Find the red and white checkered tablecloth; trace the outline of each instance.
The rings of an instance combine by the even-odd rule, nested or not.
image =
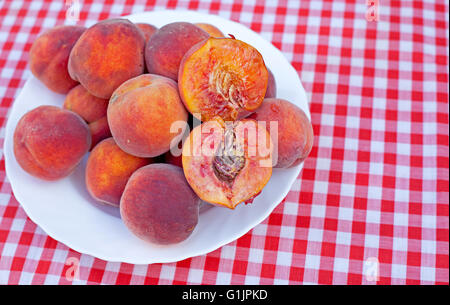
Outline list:
[[[378,1],[378,22],[365,15],[377,8],[364,0],[302,1],[185,0],[111,1],[74,0],[42,1],[0,0],[0,215],[0,284],[71,284],[65,277],[72,257],[80,260],[79,279],[72,283],[130,284],[449,284],[449,104],[448,1]],[[169,264],[135,265],[107,262],[76,252],[51,238],[29,219],[12,193],[6,174],[2,151],[8,112],[30,72],[26,64],[32,42],[43,30],[65,23],[68,4],[78,2],[81,8],[79,24],[142,11],[168,9],[188,9],[218,15],[242,23],[260,34],[279,48],[297,70],[308,94],[315,135],[314,147],[290,193],[268,218],[241,238],[209,254]],[[377,266],[379,271],[378,282],[371,276]]]

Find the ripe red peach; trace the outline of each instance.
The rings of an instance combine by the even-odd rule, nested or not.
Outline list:
[[[279,168],[288,168],[299,164],[304,161],[311,151],[313,143],[313,131],[312,126],[307,116],[300,108],[286,100],[270,98],[265,99],[261,107],[249,117],[258,121],[266,122],[266,127],[271,134],[275,149],[274,151],[277,152],[278,160],[274,167]],[[277,137],[270,126],[270,122],[277,123]]]
[[[239,40],[231,38],[210,38],[195,45],[184,56],[180,65],[178,83],[180,95],[187,109],[200,120],[207,121],[218,116],[227,121],[240,119],[254,111],[261,105],[266,92],[268,81],[268,72],[261,54],[253,47]]]
[[[157,27],[154,26],[150,24],[144,23],[136,23],[136,26],[143,32],[145,39],[146,43],[147,43],[150,37],[157,31]]]
[[[144,55],[145,39],[143,33],[136,25],[125,19],[109,19],[97,23],[85,31],[81,36],[73,48],[70,54],[68,66],[70,76],[75,80],[79,81],[92,95],[105,99],[109,99],[113,91],[121,84],[127,80],[143,73],[144,69]]]
[[[171,164],[180,167],[182,167],[182,156],[181,154],[177,156],[173,155],[171,151],[169,151],[164,154],[164,159],[165,163]]]
[[[276,82],[273,74],[269,68],[268,70],[268,82],[265,98],[275,98],[277,89]]]
[[[107,118],[106,116],[103,117],[90,123],[89,126],[91,133],[92,138],[92,142],[90,150],[91,150],[101,141],[112,136],[108,123]]]
[[[205,31],[212,37],[218,38],[220,37],[224,37],[224,35],[218,28],[211,24],[205,23],[195,23],[195,25],[199,27]]]
[[[194,45],[199,42],[208,38],[209,34],[193,24],[185,22],[174,22],[166,25],[162,27],[153,34],[147,44],[145,52],[145,59],[148,72],[168,77],[176,81],[178,76],[178,71],[181,60],[185,53]]]
[[[200,200],[192,190],[184,177],[182,169],[176,166],[168,164],[151,164],[137,170],[130,178],[127,183],[120,202],[120,211],[122,219],[129,230],[138,237],[146,241],[159,244],[169,244],[178,243],[186,239],[190,236],[198,222],[199,208]]]
[[[131,175],[138,169],[151,163],[151,159],[142,158],[136,157],[126,153],[117,146],[113,138],[110,137],[102,141],[93,149],[88,158],[85,175],[85,179],[87,188],[92,197],[99,201],[115,206],[119,206],[121,197],[127,182]]]
[[[57,26],[45,32],[36,39],[31,47],[29,61],[31,71],[36,78],[43,82],[46,87],[55,92],[63,94],[67,93],[72,88],[79,83],[70,77],[67,67],[70,53],[73,47],[86,28],[79,26]]]
[[[14,133],[14,151],[15,157],[20,166],[28,173],[36,177],[46,180],[56,180],[67,176],[74,170],[88,150],[91,144],[91,136],[88,126],[80,116],[73,112],[53,106],[40,106],[28,112],[19,120]]]
[[[82,85],[78,85],[69,91],[64,101],[63,108],[70,110],[80,115],[83,119],[89,123],[93,122],[105,116],[107,111],[109,100],[96,97],[89,93]]]
[[[196,194],[204,201],[217,205],[233,209],[240,203],[250,199],[258,194],[270,179],[272,172],[272,145],[270,136],[264,126],[260,126],[256,121],[248,119],[232,122],[224,122],[219,116],[212,120],[208,121],[197,127],[192,131],[188,139],[184,142],[182,154],[182,164],[186,179]]]
[[[180,99],[178,92],[176,83],[171,79],[161,76],[149,74],[143,74],[124,83],[114,92],[110,100],[107,113],[108,121],[111,132],[119,147],[130,154],[141,157],[155,157],[168,151],[172,146],[177,144],[181,138],[187,126],[187,119],[188,115]]]

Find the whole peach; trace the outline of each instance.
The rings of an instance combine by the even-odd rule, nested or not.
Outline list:
[[[73,112],[53,106],[40,106],[28,112],[19,120],[14,133],[14,153],[17,161],[22,168],[30,174],[39,178],[47,180],[56,180],[68,176],[78,164],[89,149],[91,144],[91,135],[88,126],[80,116]]]
[[[264,100],[260,108],[249,117],[256,120],[265,122],[274,144],[275,150],[274,156],[277,155],[277,162],[274,167],[279,168],[286,168],[294,166],[304,161],[311,151],[313,143],[313,128],[307,116],[300,108],[286,100],[273,98],[269,98]],[[277,135],[271,126],[271,122],[277,126]]]
[[[68,66],[69,55],[73,47],[86,28],[79,26],[57,26],[45,32],[36,39],[33,44],[30,51],[29,63],[31,71],[36,78],[43,82],[46,87],[55,92],[63,94],[67,93],[70,89],[76,86],[78,82],[72,79],[69,74],[67,64]]]
[[[144,55],[145,39],[143,33],[136,25],[125,19],[109,19],[100,22],[87,29],[79,39],[73,48],[70,54],[68,66],[70,76],[75,80],[79,81],[91,94],[100,98],[109,99],[113,91],[121,84],[127,80],[143,73],[144,69]]]
[[[108,107],[107,116],[110,129],[113,136],[119,147],[130,154],[141,157],[156,157],[168,151],[172,146],[177,145],[187,126],[186,122],[188,115],[180,99],[178,92],[176,83],[171,79],[161,76],[149,74],[144,74],[124,82],[113,94]]]
[[[197,224],[198,220],[200,200],[189,186],[183,174],[182,169],[176,166],[168,164],[150,164],[139,169],[131,176],[127,183],[120,202],[120,211],[122,219],[129,230],[138,237],[146,241],[161,244],[171,244],[180,242],[189,237]]]
[[[192,46],[201,41],[208,38],[210,35],[200,28],[190,23],[184,22],[174,22],[166,25],[162,27],[151,36],[147,44],[145,52],[145,59],[148,72],[168,77],[176,81],[178,77],[178,71],[181,60],[184,55]]]
[[[113,138],[110,137],[100,142],[91,152],[88,159],[85,175],[87,188],[92,197],[99,201],[115,206],[119,206],[120,200],[126,184],[130,176],[139,168],[151,163],[151,159],[140,158],[128,154],[120,149],[116,144]]]

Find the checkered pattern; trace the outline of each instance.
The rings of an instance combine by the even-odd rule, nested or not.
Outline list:
[[[266,220],[241,238],[209,254],[169,264],[135,265],[106,262],[74,251],[49,237],[29,219],[13,195],[5,173],[4,157],[0,163],[0,284],[67,284],[71,283],[134,284],[430,284],[449,284],[449,174],[448,1],[378,1],[379,20],[370,22],[366,18],[366,12],[373,9],[365,0],[291,1],[252,1],[232,0],[216,1],[150,0],[140,3],[129,0],[118,3],[81,0],[80,25],[111,17],[155,9],[188,9],[219,15],[244,24],[260,34],[280,49],[297,70],[308,93],[315,135],[314,147],[290,193]],[[14,99],[30,73],[27,67],[28,52],[36,36],[45,29],[65,22],[67,6],[62,1],[19,1],[5,0],[0,2],[0,141],[3,148],[6,119]],[[66,260],[73,257],[79,259],[79,278],[70,283],[65,276],[72,268]],[[377,269],[379,277],[377,282],[370,277]]]

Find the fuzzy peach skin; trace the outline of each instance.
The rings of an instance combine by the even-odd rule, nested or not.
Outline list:
[[[255,120],[266,122],[267,128],[271,134],[277,157],[277,161],[274,167],[279,168],[288,168],[299,164],[304,161],[309,154],[312,148],[314,135],[312,126],[307,116],[300,108],[286,100],[269,98],[265,99],[261,107],[249,117]],[[277,124],[277,137],[270,126],[270,122]],[[273,159],[275,164],[276,158]]]
[[[86,168],[85,177],[86,185],[89,192],[93,198],[101,202],[115,206],[119,206],[121,197],[127,182],[131,175],[138,169],[151,163],[152,159],[141,158],[130,155],[119,148],[112,137],[110,137],[100,142],[92,151],[89,155]]]
[[[171,79],[161,76],[149,74],[144,74],[123,83],[113,94],[108,107],[107,116],[110,129],[115,140],[122,149],[130,154],[141,157],[155,157],[166,152],[174,145],[178,143],[186,128],[188,115],[180,99],[177,89],[176,83]]]
[[[180,95],[186,107],[194,116],[203,121],[207,121],[219,115],[224,120],[236,120],[244,117],[258,108],[262,102],[267,89],[268,77],[268,72],[261,54],[253,47],[239,40],[231,38],[210,38],[192,47],[184,56],[180,65],[178,83]]]
[[[205,31],[212,37],[218,38],[220,37],[224,37],[224,35],[218,28],[211,24],[205,23],[195,23],[195,25],[199,27]]]
[[[138,27],[126,19],[109,19],[100,22],[87,29],[79,39],[73,48],[70,54],[68,66],[70,76],[75,80],[79,81],[92,95],[105,99],[109,99],[113,91],[121,84],[127,80],[143,73],[144,69],[144,54],[145,40],[144,35]]]
[[[92,138],[92,142],[90,150],[91,150],[101,141],[112,136],[108,123],[107,118],[106,116],[103,117],[89,124],[89,128],[91,133]]]
[[[221,118],[217,117],[195,128],[183,145],[182,160],[183,169],[188,182],[197,195],[204,201],[217,205],[233,209],[240,203],[250,199],[260,193],[271,177],[272,171],[272,145],[269,133],[254,120],[246,119],[234,122],[224,122]],[[232,129],[235,136],[234,143],[228,147],[234,147],[228,155],[221,152],[220,148],[223,143],[231,143],[232,138],[226,136],[231,134]],[[229,161],[234,157],[241,161]]]
[[[277,88],[275,79],[273,74],[269,68],[268,71],[268,82],[265,98],[275,98],[276,96]]]
[[[150,24],[144,23],[136,23],[136,25],[143,33],[145,38],[146,44],[150,38],[158,29],[158,28]]]
[[[72,88],[76,86],[78,82],[72,79],[69,74],[67,67],[70,53],[73,47],[86,28],[81,26],[57,26],[45,32],[35,40],[31,48],[29,58],[29,63],[31,71],[36,78],[43,82],[46,87],[55,92],[65,94]]]
[[[208,38],[209,34],[193,24],[186,22],[174,22],[166,25],[162,27],[151,36],[146,46],[145,55],[145,59],[148,72],[168,77],[176,81],[178,76],[178,71],[181,60],[184,55],[192,46],[201,41]]]
[[[96,97],[89,93],[82,85],[78,85],[69,91],[65,99],[63,106],[64,109],[70,110],[80,115],[83,119],[89,123],[93,122],[105,116],[106,116],[109,100]]]
[[[53,106],[40,106],[28,112],[19,120],[14,133],[14,151],[15,157],[20,166],[28,173],[36,177],[46,180],[55,180],[60,179],[69,175],[79,163],[88,150],[91,144],[91,136],[88,126],[80,116],[70,111]]]
[[[165,163],[171,164],[180,167],[182,167],[182,157],[181,153],[179,156],[175,156],[170,152],[172,151],[169,151],[164,154],[164,159]]]
[[[188,238],[192,233],[198,221],[200,200],[189,186],[183,174],[182,169],[176,166],[168,164],[151,164],[137,170],[128,181],[122,196],[120,203],[120,211],[122,219],[129,230],[138,237],[146,241],[159,244],[171,244],[178,243]]]

